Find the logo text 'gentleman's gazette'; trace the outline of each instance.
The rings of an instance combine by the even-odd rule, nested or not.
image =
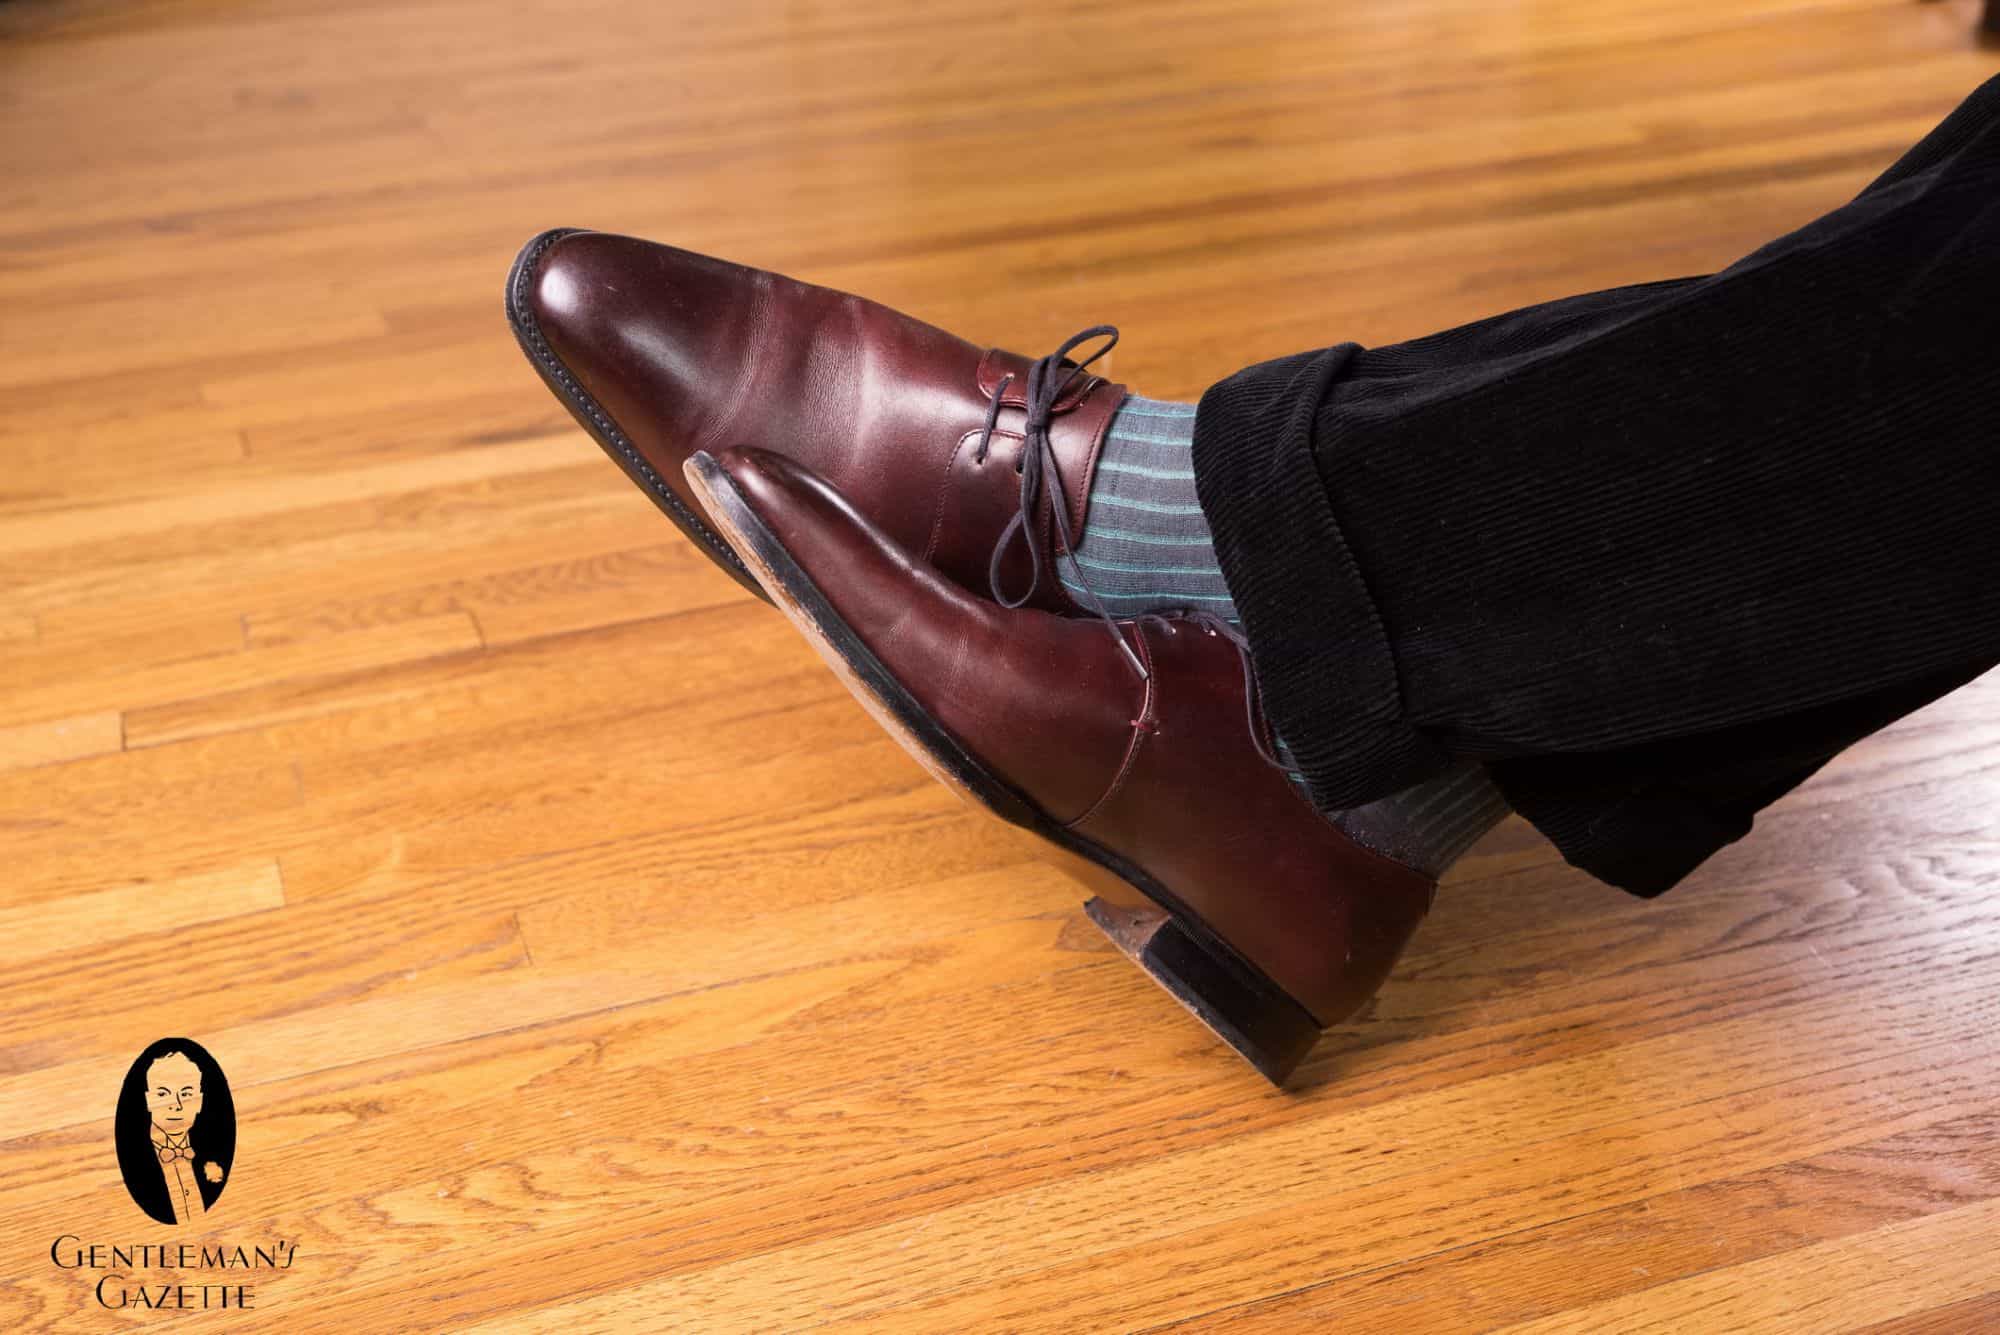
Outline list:
[[[161,1283],[139,1273],[148,1270],[229,1271],[289,1268],[295,1255],[295,1244],[281,1241],[269,1246],[242,1247],[223,1244],[86,1244],[73,1235],[62,1235],[51,1245],[51,1259],[60,1269],[87,1269],[101,1272],[93,1288],[95,1301],[105,1308],[205,1309],[254,1307],[254,1287],[244,1278],[218,1283],[205,1274],[200,1283],[190,1284],[182,1276]]]
[[[114,1136],[121,1177],[134,1203],[156,1222],[177,1226],[209,1224],[234,1167],[237,1129],[234,1104],[228,1082],[215,1058],[194,1041],[179,1037],[158,1039],[139,1054],[124,1077],[116,1110]],[[284,1241],[244,1246],[224,1242],[94,1243],[66,1233],[51,1243],[50,1258],[59,1269],[98,1272],[92,1296],[104,1308],[200,1309],[253,1307],[254,1289],[245,1271],[287,1269],[295,1259],[296,1244]],[[182,1274],[163,1279],[151,1271],[201,1271],[195,1283]]]

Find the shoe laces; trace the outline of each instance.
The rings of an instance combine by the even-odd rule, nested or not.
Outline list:
[[[1066,493],[1048,429],[1056,406],[1086,369],[1113,349],[1120,338],[1115,325],[1096,325],[1074,334],[1051,353],[1031,364],[1024,383],[1025,415],[1022,456],[1017,470],[1021,478],[1018,509],[1001,533],[989,560],[989,583],[994,600],[1004,607],[1017,609],[1033,597],[1043,577],[1042,551],[1032,537],[1032,521],[1045,479],[1051,484],[1051,507],[1060,553],[1072,557],[1072,566],[1087,603],[1141,681],[1150,681],[1150,673],[1129,643],[1118,619],[1107,610],[1075,555],[1075,544],[1062,498]],[[1236,625],[1206,610],[1145,611],[1124,624],[1157,623],[1170,635],[1185,627],[1227,640],[1237,651],[1243,681],[1246,728],[1256,751],[1266,763],[1290,776],[1295,771],[1276,755],[1268,737],[1247,638]],[[1027,589],[1012,598],[1003,591],[1000,570],[1009,546],[1019,536],[1031,560]],[[1006,391],[1016,378],[1008,372],[995,387],[973,456],[975,463],[985,462]],[[1104,342],[1080,361],[1069,361],[1070,352],[1093,339]]]
[[[1055,406],[1087,368],[1115,348],[1120,335],[1114,325],[1096,325],[1075,333],[1051,353],[1031,363],[1024,384],[1025,416],[1022,451],[1017,469],[1020,479],[1018,507],[996,542],[989,561],[989,584],[994,600],[1005,608],[1018,608],[1034,596],[1044,576],[1040,546],[1033,539],[1033,516],[1046,479],[1050,487],[1051,506],[1060,552],[1074,558],[1075,544],[1062,498],[1067,494],[1049,432]],[[1086,600],[1140,680],[1149,680],[1149,672],[1127,642],[1078,562],[1071,561]],[[1018,596],[1009,596],[1002,588],[1001,567],[1009,547],[1018,535],[1031,561],[1028,585]],[[985,462],[1005,394],[1016,377],[1008,372],[994,388],[973,458],[976,464]],[[1070,352],[1093,339],[1103,339],[1102,345],[1078,361],[1069,360]]]

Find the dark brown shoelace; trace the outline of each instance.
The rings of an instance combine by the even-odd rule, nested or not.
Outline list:
[[[1046,480],[1051,487],[1052,511],[1061,554],[1075,557],[1075,545],[1062,497],[1066,494],[1048,430],[1055,406],[1087,368],[1112,350],[1120,338],[1116,326],[1096,325],[1072,335],[1053,352],[1035,361],[1029,368],[1024,387],[1025,411],[1022,452],[1017,470],[1020,476],[1019,506],[997,541],[989,561],[989,584],[994,600],[1006,608],[1019,608],[1035,594],[1043,578],[1042,554],[1032,535],[1033,514]],[[1141,680],[1150,676],[1092,586],[1080,563],[1073,563],[1077,579],[1089,603]],[[1019,535],[1029,555],[1031,575],[1026,590],[1011,599],[1003,590],[1000,569],[1010,543]],[[994,388],[983,428],[973,456],[975,462],[984,463],[1006,391],[1015,379],[1011,372]],[[1069,354],[1080,345],[1100,337],[1104,343],[1079,361],[1069,361]]]
[[[1030,365],[1024,389],[1026,411],[1021,456],[1019,506],[998,539],[989,561],[989,585],[996,603],[1016,609],[1033,597],[1043,577],[1042,555],[1032,536],[1033,515],[1046,480],[1052,487],[1051,509],[1061,554],[1075,557],[1075,546],[1062,497],[1066,494],[1048,430],[1055,406],[1089,366],[1111,351],[1120,338],[1116,326],[1096,325],[1073,334],[1054,351]],[[1132,625],[1153,620],[1172,634],[1183,625],[1227,639],[1238,652],[1243,680],[1246,725],[1256,751],[1267,763],[1289,775],[1293,772],[1275,753],[1267,734],[1247,639],[1237,626],[1207,611],[1147,612],[1128,620]],[[1080,562],[1071,563],[1091,609],[1142,682],[1151,676],[1128,642],[1118,620],[1106,608],[1089,581]],[[1031,575],[1026,590],[1012,599],[1002,590],[1000,568],[1008,547],[1019,535],[1029,554]],[[1004,396],[1015,377],[1009,372],[994,389],[973,459],[980,464],[987,458]],[[1104,343],[1079,361],[1069,362],[1069,354],[1080,345],[1100,337]]]

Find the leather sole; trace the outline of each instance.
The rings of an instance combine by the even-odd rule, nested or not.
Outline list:
[[[516,256],[506,286],[506,317],[525,356],[556,398],[621,470],[691,541],[732,578],[760,598],[771,600],[729,544],[675,494],[655,469],[551,349],[540,330],[528,300],[528,289],[547,250],[557,241],[586,229],[563,228],[547,230],[530,240]]]
[[[756,580],[875,720],[928,772],[967,800],[1032,833],[1087,867],[1086,878],[1112,890],[1086,904],[1086,912],[1115,945],[1271,1082],[1281,1086],[1320,1037],[1320,1026],[1307,1009],[1223,940],[1169,890],[1136,865],[1052,820],[963,747],[926,710],[841,617],[712,457],[698,451],[685,467],[691,485]]]

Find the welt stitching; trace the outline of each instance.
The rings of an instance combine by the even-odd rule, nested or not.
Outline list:
[[[536,360],[557,378],[571,398],[601,430],[617,450],[639,472],[660,499],[664,499],[713,547],[716,554],[740,570],[747,570],[731,548],[667,486],[662,477],[588,394],[548,346],[525,296],[527,284],[538,269],[543,254],[555,242],[575,233],[553,232],[544,238],[522,264],[514,285],[514,310],[517,324],[530,339]]]

